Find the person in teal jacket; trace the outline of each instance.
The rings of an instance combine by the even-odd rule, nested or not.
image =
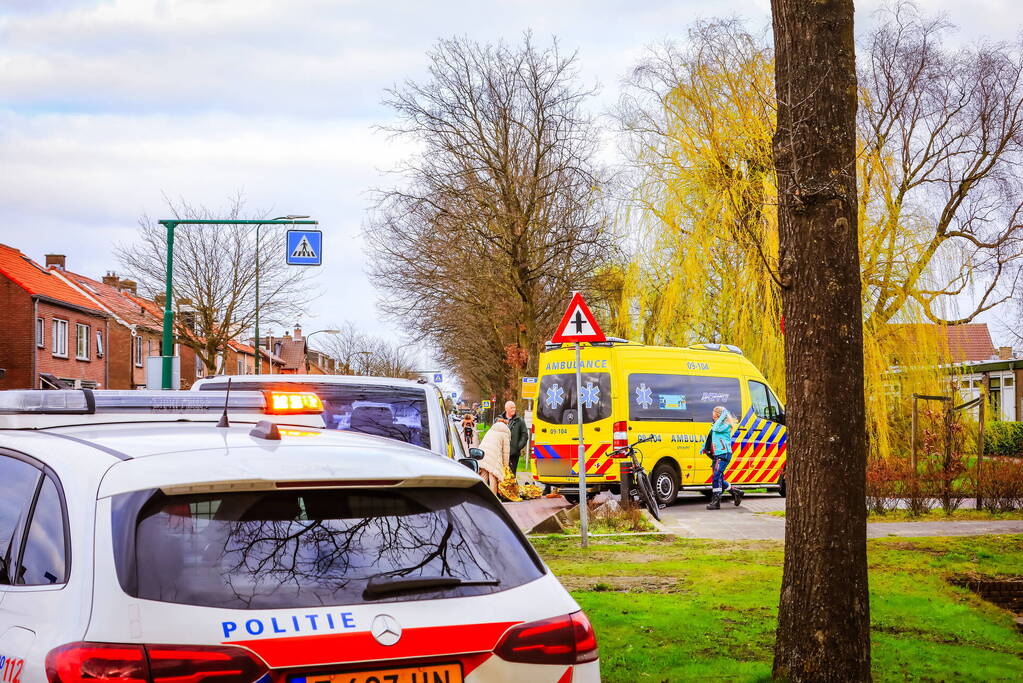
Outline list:
[[[712,414],[714,421],[708,437],[708,442],[704,448],[704,453],[711,457],[713,474],[712,483],[712,497],[707,506],[708,510],[720,509],[720,501],[724,491],[729,491],[731,495],[735,506],[739,506],[743,497],[743,492],[724,480],[724,473],[731,459],[733,443],[733,431],[738,422],[724,406],[716,406]]]

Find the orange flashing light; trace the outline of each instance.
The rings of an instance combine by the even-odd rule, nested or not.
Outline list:
[[[313,392],[293,392],[267,391],[266,396],[266,405],[265,412],[269,414],[317,414],[323,412],[323,405],[321,399]]]

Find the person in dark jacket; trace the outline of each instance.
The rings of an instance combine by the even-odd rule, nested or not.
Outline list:
[[[501,417],[507,420],[511,435],[509,463],[509,468],[512,473],[516,473],[519,459],[522,449],[529,443],[529,437],[528,430],[524,421],[521,417],[517,415],[517,409],[514,401],[510,400],[506,402],[504,412]]]

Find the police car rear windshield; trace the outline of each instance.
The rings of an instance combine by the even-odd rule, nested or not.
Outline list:
[[[164,602],[234,609],[277,609],[483,595],[513,588],[542,576],[539,560],[481,492],[472,489],[412,488],[388,490],[301,490],[240,492],[169,496],[155,490],[115,496],[113,510],[114,542],[118,576],[123,589],[133,597]]]
[[[576,374],[572,371],[561,374],[550,374],[542,376],[539,387],[537,415],[540,420],[553,424],[577,424],[578,403],[576,388]],[[611,416],[611,407],[610,374],[605,372],[582,372],[582,400],[583,422],[588,423],[605,419]]]
[[[373,385],[315,383],[232,381],[231,390],[258,390],[311,391],[319,395],[324,405],[324,420],[327,428],[382,436],[430,449],[430,435],[425,390]],[[203,384],[199,390],[226,390],[227,381]]]

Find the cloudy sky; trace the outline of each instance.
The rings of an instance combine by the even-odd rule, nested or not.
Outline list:
[[[411,150],[372,129],[390,116],[380,103],[384,88],[425,73],[425,52],[438,37],[466,35],[479,40],[516,39],[528,28],[544,41],[556,35],[565,48],[578,49],[581,74],[602,89],[595,110],[616,99],[620,80],[648,44],[682,36],[696,18],[740,16],[758,30],[769,26],[769,0],[501,0],[481,1],[329,0],[0,0],[0,240],[41,261],[45,253],[67,253],[71,269],[94,277],[118,267],[111,246],[132,241],[139,215],[163,216],[165,195],[216,208],[230,195],[243,191],[252,209],[314,215],[325,231],[325,264],[316,277],[325,294],[302,321],[308,331],[348,320],[373,332],[402,334],[401,328],[378,319],[375,294],[365,275],[359,234],[370,200],[368,190],[393,182],[386,172]],[[1020,28],[1014,0],[923,0],[926,10],[944,12],[961,28],[955,40],[1013,39]],[[857,1],[859,24],[865,26],[880,0]]]

